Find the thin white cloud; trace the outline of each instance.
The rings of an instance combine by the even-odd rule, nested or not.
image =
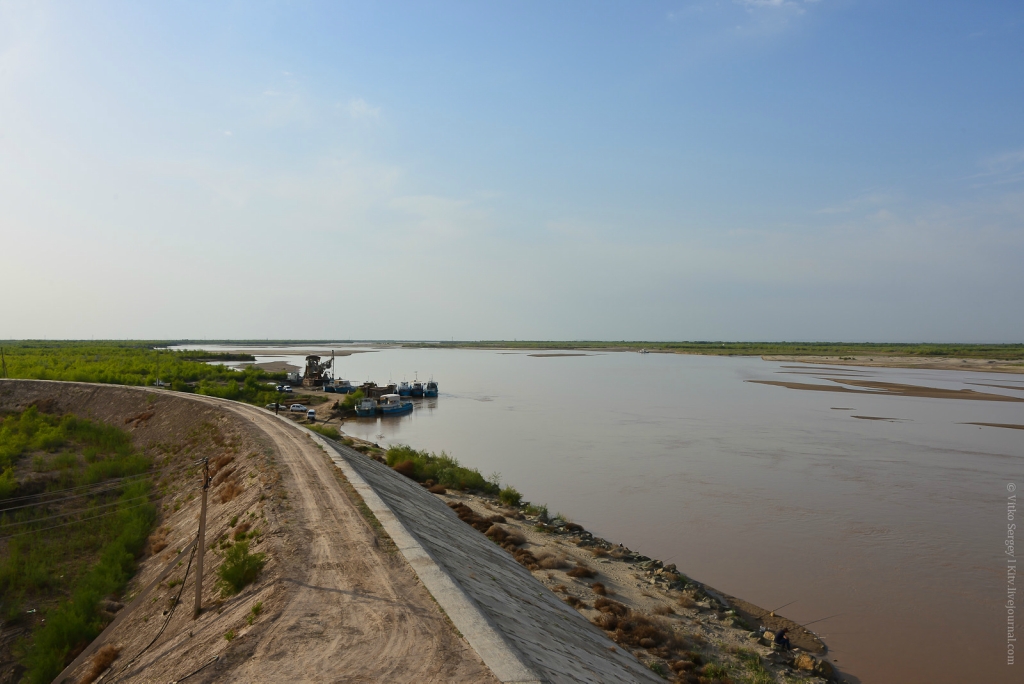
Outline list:
[[[979,180],[974,187],[982,187],[988,185],[1002,185],[1024,181],[1024,149],[1005,151],[982,159],[979,163],[983,171],[972,177]]]
[[[380,107],[373,107],[366,102],[363,98],[355,98],[350,101],[348,105],[348,111],[352,119],[357,120],[379,120],[381,110]]]

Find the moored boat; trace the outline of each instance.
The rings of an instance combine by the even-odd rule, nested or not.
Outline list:
[[[336,393],[347,394],[353,391],[354,389],[350,381],[346,380],[339,380],[334,381],[334,389]]]
[[[398,387],[398,394],[403,397],[411,396],[412,388],[411,384],[403,380]]]
[[[438,384],[432,379],[425,384],[424,390],[424,397],[438,397]]]
[[[413,403],[408,400],[404,400],[397,394],[388,394],[381,397],[381,401],[379,405],[380,412],[385,415],[396,415],[413,411]]]
[[[374,398],[367,397],[362,399],[360,403],[356,405],[355,409],[357,416],[364,417],[371,417],[376,415],[377,411],[377,402]]]
[[[424,397],[424,390],[423,383],[417,381],[413,381],[411,388],[411,397]]]

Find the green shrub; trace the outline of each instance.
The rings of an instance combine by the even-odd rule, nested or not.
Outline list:
[[[353,410],[356,406],[365,396],[361,389],[357,389],[356,391],[348,394],[345,399],[340,402],[340,408],[343,410]]]
[[[218,585],[222,595],[226,597],[236,594],[255,580],[266,563],[265,554],[261,553],[249,554],[249,541],[240,541],[229,548],[225,554],[224,561],[217,571],[219,578]]]
[[[499,500],[505,505],[511,507],[517,507],[521,504],[522,496],[513,486],[507,486],[499,492]]]
[[[528,504],[525,508],[524,512],[528,515],[534,516],[538,516],[542,514],[546,517],[548,516],[548,510],[546,505],[542,505]]]
[[[17,490],[18,484],[14,476],[14,471],[12,467],[7,467],[0,474],[0,499],[6,498],[12,495]]]
[[[339,432],[335,427],[327,426],[322,426],[313,424],[308,426],[311,430],[331,439],[338,440],[342,437]]]
[[[416,450],[406,445],[397,445],[387,450],[386,462],[391,467],[408,462],[412,464],[409,476],[421,482],[429,479],[450,489],[473,490],[494,494],[498,492],[497,486],[487,481],[478,470],[461,466],[457,460],[443,452],[439,455]]]

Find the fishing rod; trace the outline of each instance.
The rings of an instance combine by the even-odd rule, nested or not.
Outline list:
[[[836,614],[831,616],[830,616],[806,623],[801,626],[806,627],[814,623],[824,621],[841,615],[843,614]]]
[[[760,617],[764,617],[769,615],[773,616],[779,610],[793,604],[799,600],[794,600],[779,607],[762,613]]]

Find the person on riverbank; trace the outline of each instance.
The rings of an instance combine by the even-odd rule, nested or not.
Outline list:
[[[774,643],[782,649],[787,651],[791,649],[791,643],[787,635],[788,628],[782,628],[775,633],[774,639]]]

